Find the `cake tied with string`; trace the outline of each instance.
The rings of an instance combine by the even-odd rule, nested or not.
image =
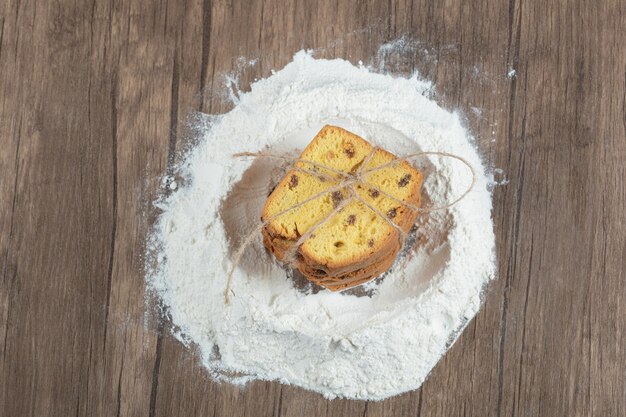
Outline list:
[[[360,137],[342,128],[328,125],[323,127],[268,197],[262,215],[264,245],[281,261],[296,268],[311,281],[333,291],[354,287],[379,276],[391,267],[409,231],[415,222],[419,211],[422,174],[408,162],[397,158],[393,154],[372,145]]]

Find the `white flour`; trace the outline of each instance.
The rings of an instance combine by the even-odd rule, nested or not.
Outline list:
[[[408,79],[376,74],[343,60],[318,60],[301,51],[287,67],[253,84],[250,92],[240,94],[232,111],[216,117],[204,128],[202,140],[186,157],[170,196],[157,203],[162,212],[149,241],[150,262],[147,281],[162,299],[183,342],[199,347],[203,362],[214,378],[242,384],[252,379],[277,380],[316,391],[330,398],[337,396],[377,400],[418,388],[455,338],[480,307],[482,288],[494,275],[494,238],[491,217],[491,198],[482,162],[458,116],[443,109],[427,97],[431,85],[415,77]],[[465,199],[446,211],[422,215],[418,223],[415,248],[407,251],[385,278],[348,293],[314,292],[310,286],[301,287],[264,251],[260,239],[247,251],[233,278],[234,295],[227,307],[223,295],[233,253],[245,233],[259,222],[260,211],[276,173],[269,161],[233,160],[233,152],[268,150],[275,152],[301,150],[322,125],[329,122],[340,125],[399,155],[423,150],[453,153],[466,159],[477,171],[476,187]],[[461,195],[471,181],[466,167],[452,159],[432,157],[424,161],[426,205],[439,206]]]

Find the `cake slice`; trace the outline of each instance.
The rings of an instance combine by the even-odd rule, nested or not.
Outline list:
[[[421,173],[406,161],[391,163],[396,157],[387,151],[374,147],[362,138],[342,128],[326,125],[305,149],[298,160],[268,197],[262,215],[262,220],[267,223],[263,231],[265,245],[277,258],[294,266],[311,281],[332,290],[338,290],[358,285],[383,273],[390,267],[401,248],[401,231],[406,234],[415,222],[420,201]]]

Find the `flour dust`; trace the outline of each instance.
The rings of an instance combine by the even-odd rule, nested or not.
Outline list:
[[[195,122],[201,139],[186,154],[174,178],[164,179],[168,193],[156,203],[160,214],[148,240],[147,283],[164,305],[181,341],[198,348],[204,365],[213,379],[242,385],[253,379],[275,380],[318,392],[327,397],[379,400],[418,388],[470,319],[477,313],[481,304],[481,290],[495,275],[494,241],[489,183],[482,160],[458,114],[442,109],[432,98],[432,85],[415,74],[409,78],[374,72],[371,68],[338,59],[323,60],[303,51],[296,53],[292,62],[267,78],[254,82],[248,92],[237,92],[234,108],[221,116],[210,116],[209,123]],[[353,290],[337,294],[316,288],[276,263],[263,247],[260,237],[247,249],[233,276],[231,304],[225,305],[223,295],[234,252],[251,229],[257,226],[264,200],[284,168],[267,159],[243,160],[232,158],[233,153],[267,151],[296,155],[324,124],[337,124],[400,156],[421,151],[447,152],[465,158],[476,170],[476,185],[466,198],[444,211],[421,215],[401,258],[384,277]],[[425,174],[424,191],[427,205],[442,206],[464,192],[471,181],[467,168],[453,159],[431,156],[418,161]],[[388,57],[394,50],[390,47],[379,52]]]

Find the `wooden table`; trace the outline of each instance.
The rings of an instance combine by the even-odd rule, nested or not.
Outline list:
[[[415,0],[310,2],[290,0],[68,1],[3,0],[0,11],[0,416],[10,416],[626,416],[626,103],[626,3],[618,0],[545,1],[541,0]],[[435,369],[422,389],[380,402],[332,401],[295,387],[257,381],[244,388],[210,382],[195,353],[172,338],[169,323],[154,317],[154,310],[145,303],[142,264],[143,239],[152,219],[149,208],[160,176],[169,170],[185,143],[185,120],[194,111],[213,113],[225,110],[213,94],[223,86],[223,75],[240,69],[239,57],[260,58],[259,64],[243,72],[242,85],[284,66],[300,48],[318,48],[318,55],[370,62],[381,44],[404,35],[420,42],[404,68],[407,74],[416,69],[436,83],[436,98],[446,107],[463,111],[483,153],[492,166],[503,170],[508,183],[493,189],[499,277],[486,296],[486,305]]]

